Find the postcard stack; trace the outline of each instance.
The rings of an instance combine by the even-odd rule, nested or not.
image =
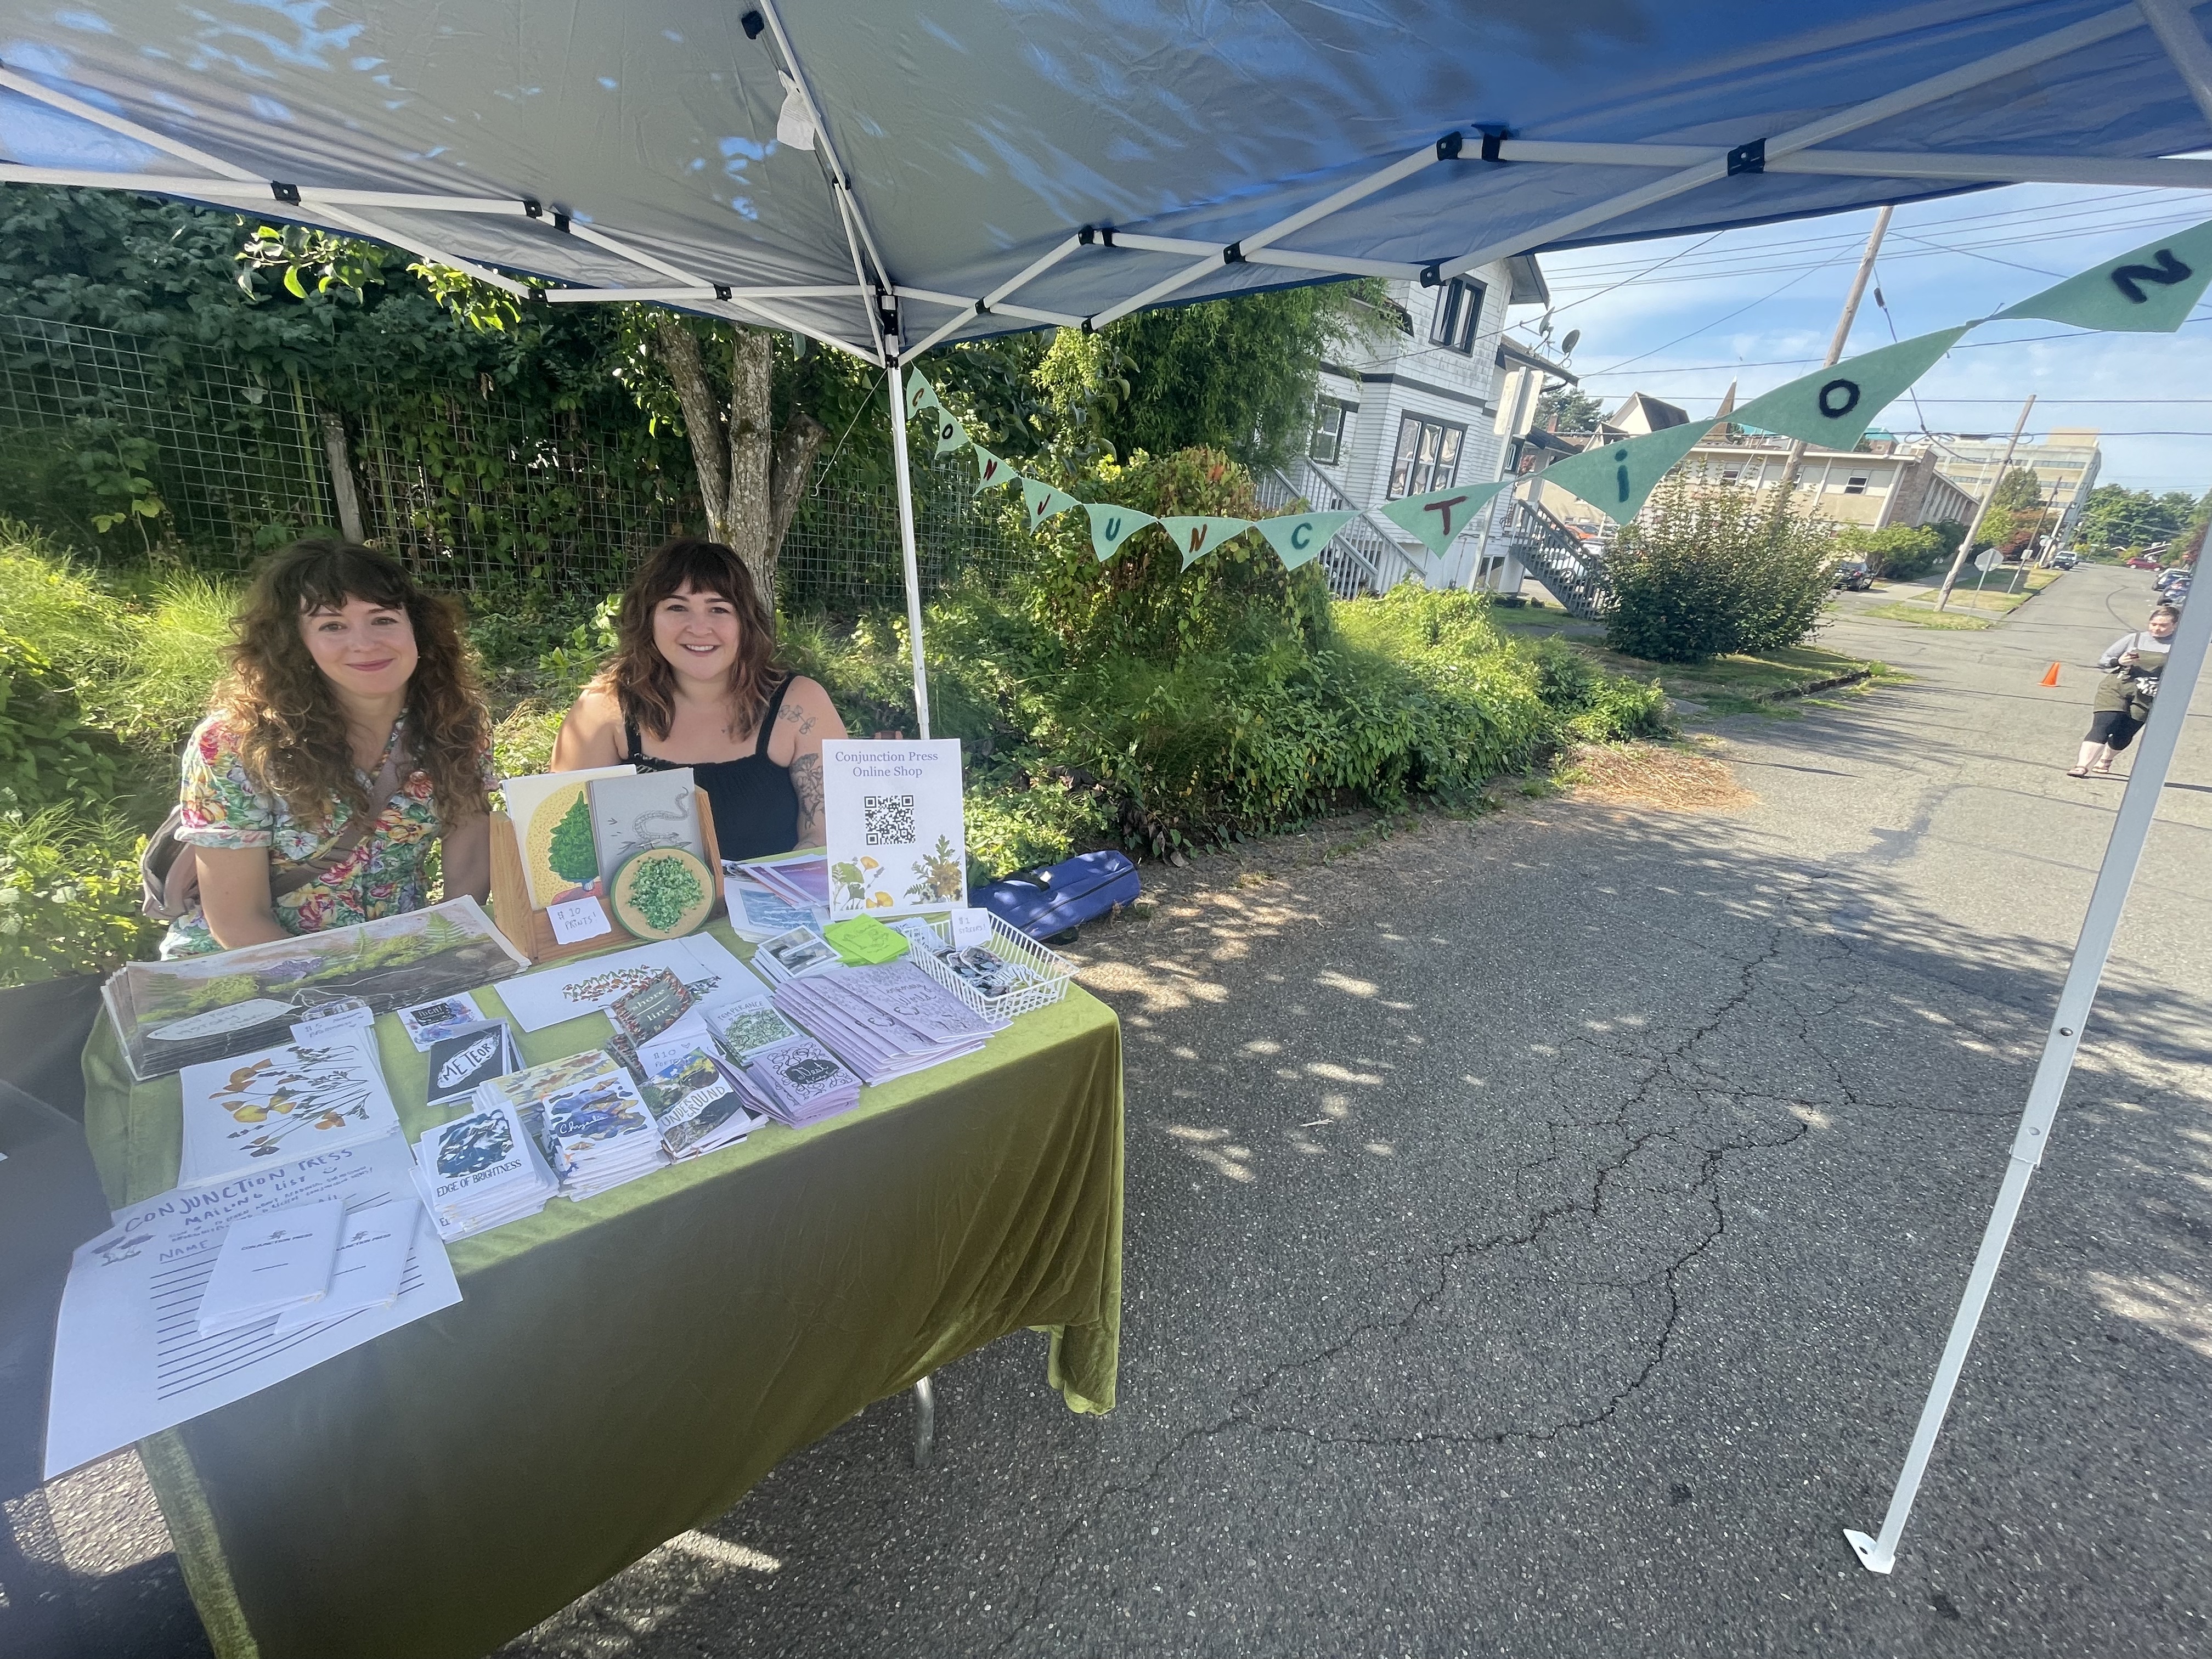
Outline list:
[[[836,949],[818,932],[805,928],[796,928],[760,944],[750,960],[755,970],[773,983],[780,984],[837,969],[842,961]]]
[[[774,994],[775,1006],[817,1037],[867,1084],[881,1083],[975,1052],[981,1048],[994,1030],[975,1010],[907,961],[847,969],[779,986]]]
[[[826,910],[793,903],[789,898],[742,872],[744,867],[734,861],[724,860],[725,890],[730,924],[740,938],[757,944],[796,928],[819,929],[826,920]]]
[[[765,991],[720,1000],[701,1010],[702,1018],[730,1058],[738,1062],[738,1085],[766,1115],[793,1127],[803,1127],[836,1115],[858,1103],[860,1079],[811,1036],[794,1024],[773,1005]]]
[[[433,1220],[443,1241],[450,1243],[537,1212],[558,1189],[558,1182],[511,1103],[501,1102],[423,1132],[416,1148],[417,1178]]]
[[[565,1195],[578,1201],[666,1164],[658,1125],[622,1066],[605,1050],[589,1050],[480,1085],[477,1097],[479,1107],[509,1106],[541,1147]]]
[[[696,1048],[654,1072],[643,1090],[644,1098],[660,1127],[663,1146],[673,1160],[685,1161],[737,1143],[765,1118],[755,1103],[756,1096],[744,1086],[738,1073],[719,1058]]]
[[[737,863],[732,872],[758,882],[797,908],[826,909],[830,902],[829,860],[820,853],[797,852]]]

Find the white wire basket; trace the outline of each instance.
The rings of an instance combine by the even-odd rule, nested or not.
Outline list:
[[[999,996],[988,996],[936,957],[917,948],[910,951],[908,959],[976,1010],[988,1022],[1001,1028],[1018,1016],[1062,1000],[1074,972],[1073,963],[988,911],[993,934],[988,948],[1004,960],[1030,975],[1028,981]],[[920,919],[949,945],[951,941],[950,916]]]

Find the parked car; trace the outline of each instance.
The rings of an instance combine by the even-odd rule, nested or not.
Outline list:
[[[2154,587],[2160,592],[2169,592],[2176,583],[2186,585],[2191,574],[2185,567],[2177,567],[2161,572],[2154,581]]]
[[[1874,584],[1874,576],[1868,562],[1863,560],[1848,560],[1838,562],[1834,572],[1832,586],[1837,590],[1869,591]]]
[[[2051,562],[2054,567],[2064,570],[2070,570],[2076,568],[2079,562],[2078,556],[2069,551],[2059,553],[2054,556]]]
[[[2139,554],[2125,561],[2125,568],[2141,570],[2156,570],[2160,568],[2156,559],[2146,554]]]

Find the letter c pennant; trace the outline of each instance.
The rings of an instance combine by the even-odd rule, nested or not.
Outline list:
[[[1285,568],[1296,568],[1314,559],[1356,514],[1351,511],[1330,511],[1281,516],[1258,521],[1255,527],[1278,556]]]

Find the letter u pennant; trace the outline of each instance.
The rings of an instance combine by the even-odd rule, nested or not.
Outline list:
[[[1154,516],[1127,507],[1105,503],[1085,503],[1085,508],[1090,521],[1094,554],[1101,563],[1112,559],[1124,541],[1138,529],[1158,521]]]
[[[1238,533],[1253,526],[1255,521],[1240,518],[1179,516],[1164,518],[1158,521],[1181,552],[1182,568],[1186,569]]]

